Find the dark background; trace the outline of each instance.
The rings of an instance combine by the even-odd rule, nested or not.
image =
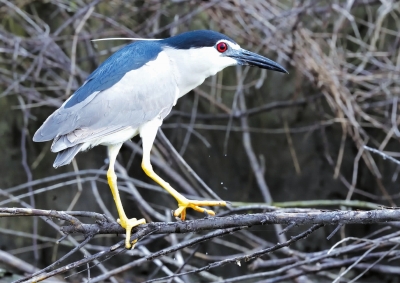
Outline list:
[[[93,191],[97,189],[111,217],[115,218],[117,214],[105,177],[107,149],[100,146],[77,156],[75,164],[55,169],[51,166],[56,156],[49,151],[50,143],[32,143],[32,136],[48,116],[85,81],[86,77],[107,57],[128,42],[119,40],[92,42],[92,39],[115,37],[164,38],[193,29],[211,29],[224,33],[237,41],[242,47],[268,57],[288,69],[289,75],[251,68],[228,68],[179,100],[161,129],[190,166],[219,197],[232,203],[233,207],[269,202],[264,193],[267,189],[278,207],[320,207],[334,209],[352,209],[329,202],[335,200],[361,200],[385,206],[397,206],[399,197],[398,166],[364,150],[363,144],[377,148],[395,157],[399,157],[398,98],[400,91],[400,37],[399,4],[383,4],[379,1],[341,1],[150,1],[0,1],[0,207],[32,207],[55,210],[80,210],[107,213],[96,199]],[[45,267],[71,248],[67,246],[55,246],[53,242],[62,236],[43,219],[20,217],[0,219],[0,248],[38,267]],[[130,187],[122,180],[120,184],[124,206],[129,217],[145,218],[149,221],[166,221],[176,206],[174,199],[156,186],[141,170],[140,138],[136,137],[121,149],[118,160],[130,177],[143,183],[133,183],[142,197],[160,217],[148,211],[129,193]],[[158,137],[152,151],[153,166],[160,175],[182,193],[211,198],[173,155],[166,145]],[[374,225],[345,226],[329,241],[325,239],[335,227],[326,227],[291,248],[304,252],[325,250],[344,237],[364,237],[382,227]],[[197,250],[205,256],[192,259],[194,267],[212,261],[206,253],[221,256],[227,256],[242,252],[218,243],[208,243]],[[123,274],[123,278],[139,282],[146,279],[156,269],[154,264],[148,263]],[[250,273],[245,264],[241,267],[229,265],[212,271],[216,276],[229,277]],[[273,225],[249,230],[253,235],[274,243],[278,241]],[[98,236],[89,250],[97,251],[102,246],[109,246],[120,240],[112,236]],[[398,282],[395,275],[370,272],[363,278],[372,282],[378,278],[387,282]],[[110,269],[130,261],[130,256],[123,254],[103,263]],[[168,245],[169,240],[164,239],[152,244],[148,249],[154,251]],[[233,237],[227,242],[244,246],[243,240]],[[204,217],[189,210],[188,219]],[[244,79],[244,88],[237,88],[239,79]],[[296,227],[287,236],[303,231]],[[322,275],[315,282],[330,281]],[[81,280],[79,275],[66,280]],[[196,278],[197,282],[213,281]],[[309,200],[322,201],[310,205]],[[102,273],[94,267],[93,274]]]

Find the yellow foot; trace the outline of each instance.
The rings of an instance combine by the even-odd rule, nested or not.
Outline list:
[[[132,228],[133,228],[141,224],[145,224],[146,223],[145,219],[143,219],[137,220],[136,218],[132,218],[130,219],[127,218],[123,219],[118,219],[117,221],[126,231],[125,247],[128,249],[133,249],[137,241],[137,239],[133,240],[132,243],[130,242],[131,232]]]
[[[186,210],[187,208],[191,208],[196,211],[203,213],[205,212],[210,215],[215,215],[215,211],[205,209],[200,206],[226,206],[226,202],[224,201],[205,201],[189,200],[185,198],[182,199],[178,200],[178,204],[179,208],[174,211],[174,215],[175,217],[179,217],[179,215],[182,220],[185,220],[186,214]]]

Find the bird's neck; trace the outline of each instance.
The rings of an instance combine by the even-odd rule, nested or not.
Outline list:
[[[179,98],[203,83],[206,78],[210,76],[215,75],[218,71],[222,70],[225,66],[221,67],[210,64],[209,60],[207,56],[203,56],[198,50],[189,49],[185,50],[179,50],[171,48],[164,49],[170,59],[171,67],[179,89]]]

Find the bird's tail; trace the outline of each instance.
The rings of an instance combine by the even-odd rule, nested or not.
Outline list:
[[[59,152],[53,164],[54,169],[55,168],[65,165],[69,164],[75,156],[81,149],[83,145],[83,143],[81,143],[68,148]]]

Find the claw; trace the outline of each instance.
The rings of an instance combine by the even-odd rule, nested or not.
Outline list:
[[[145,224],[146,223],[145,219],[143,219],[137,220],[136,218],[128,219],[127,218],[122,220],[118,219],[117,220],[117,221],[122,227],[126,229],[126,234],[125,245],[126,249],[133,249],[137,241],[137,239],[133,240],[131,245],[130,239],[131,237],[131,229],[141,224]]]
[[[178,204],[179,208],[174,211],[174,215],[175,217],[179,217],[180,215],[181,220],[185,220],[186,216],[186,210],[187,208],[191,208],[196,211],[203,213],[205,212],[209,215],[215,216],[215,212],[212,210],[208,210],[201,207],[202,206],[226,206],[226,202],[224,201],[205,201],[189,200],[185,198],[180,198],[182,199],[178,199]]]
[[[132,244],[131,249],[134,249],[136,244],[138,241],[138,239],[136,239],[132,241],[131,246]]]

